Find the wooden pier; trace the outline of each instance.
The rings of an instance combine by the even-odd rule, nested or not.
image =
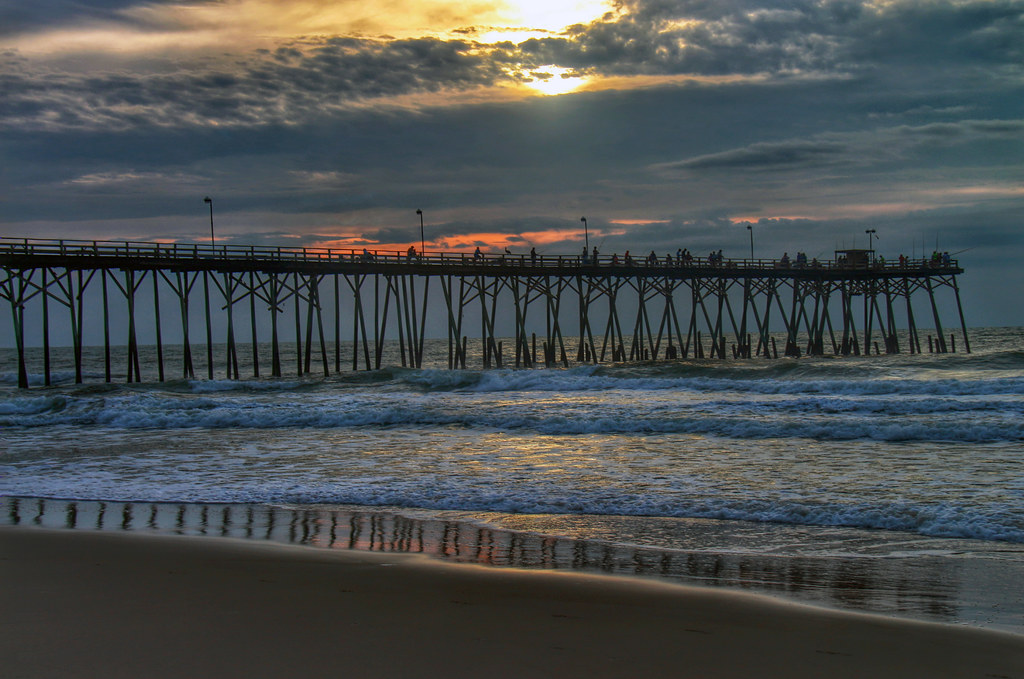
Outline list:
[[[250,348],[253,377],[268,373],[259,360],[259,328],[270,326],[270,376],[324,372],[381,368],[385,340],[397,338],[402,366],[422,368],[427,327],[447,326],[449,368],[525,367],[688,358],[749,359],[783,356],[918,353],[923,351],[912,301],[926,298],[934,335],[926,337],[928,352],[955,352],[955,335],[945,336],[936,295],[953,293],[965,352],[971,351],[956,276],[964,271],[950,258],[884,261],[867,250],[837,251],[835,259],[822,261],[692,258],[666,255],[635,258],[434,252],[412,253],[333,249],[0,238],[0,297],[10,303],[20,387],[28,387],[26,318],[40,328],[45,383],[50,385],[51,316],[62,315],[66,346],[73,347],[76,381],[81,382],[86,324],[102,324],[107,381],[111,381],[112,317],[123,319],[128,382],[142,381],[138,329],[152,323],[159,380],[165,380],[164,346],[169,342],[181,346],[181,377],[195,378],[195,324],[204,335],[208,378],[214,379],[214,327],[223,332],[227,379],[240,379],[239,353]],[[282,336],[294,338],[294,364],[282,354]],[[478,328],[480,342],[471,362],[468,339]],[[101,303],[102,320],[86,302]]]

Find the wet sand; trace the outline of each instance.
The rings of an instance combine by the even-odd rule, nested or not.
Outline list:
[[[237,540],[0,527],[0,652],[4,677],[288,677],[311,676],[382,677],[617,677],[640,676],[727,677],[1024,677],[1024,636],[805,607],[759,596],[631,579],[569,573],[531,572],[444,563],[421,556],[310,549]]]

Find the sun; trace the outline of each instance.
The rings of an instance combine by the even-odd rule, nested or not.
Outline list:
[[[587,78],[576,75],[574,70],[549,65],[530,72],[530,80],[524,82],[525,86],[541,94],[551,96],[570,93],[578,89],[587,82]]]

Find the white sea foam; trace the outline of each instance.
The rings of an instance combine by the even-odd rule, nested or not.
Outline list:
[[[589,492],[546,484],[519,485],[450,483],[443,488],[408,479],[398,480],[389,476],[359,478],[358,483],[296,482],[270,482],[257,486],[242,487],[203,479],[198,485],[185,479],[140,483],[127,492],[111,493],[111,482],[116,473],[97,469],[78,474],[73,486],[52,479],[33,484],[7,481],[3,485],[3,494],[53,497],[121,500],[320,504],[421,507],[426,509],[533,514],[560,514],[681,517],[894,530],[936,537],[994,540],[1024,543],[1024,519],[1009,507],[994,506],[985,510],[949,502],[923,503],[890,502],[881,504],[826,502],[776,498],[725,498],[670,495],[639,495],[602,489]]]
[[[836,397],[764,398],[760,396],[703,399],[657,392],[640,401],[627,392],[609,392],[597,399],[566,398],[549,394],[544,400],[521,392],[514,398],[493,398],[494,391],[468,400],[452,394],[396,392],[356,393],[295,392],[287,388],[240,391],[214,388],[197,394],[125,390],[113,393],[13,397],[0,403],[0,425],[30,427],[65,425],[135,428],[246,428],[404,426],[454,426],[506,431],[531,431],[554,435],[614,433],[691,433],[737,438],[804,438],[825,440],[1024,441],[1024,401],[1011,398],[926,398],[910,396],[888,398]]]
[[[800,394],[833,395],[909,395],[932,396],[1024,395],[1024,378],[1011,377],[981,380],[906,380],[870,378],[845,380],[827,379],[735,379],[704,377],[657,377],[635,378],[588,374],[580,371],[496,371],[487,371],[474,383],[457,382],[455,387],[475,392],[536,391],[571,392],[615,390],[632,391],[679,391],[701,393]],[[415,381],[437,389],[453,385],[449,379],[436,379],[432,373],[423,373]]]
[[[304,382],[278,380],[266,381],[254,379],[248,380],[228,380],[189,380],[188,385],[190,390],[195,393],[204,393],[250,391],[287,391],[296,389],[304,385]]]

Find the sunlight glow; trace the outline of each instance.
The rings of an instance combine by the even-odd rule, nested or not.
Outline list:
[[[501,232],[481,232],[453,235],[431,235],[430,231],[426,232],[425,252],[471,256],[477,246],[487,254],[501,254],[508,250],[512,257],[529,257],[531,248],[536,248],[537,253],[541,255],[564,252],[567,243],[583,241],[583,231],[575,228],[574,220],[568,228],[524,232],[517,234]],[[372,226],[367,223],[331,226],[323,230],[331,233],[316,241],[303,243],[310,247],[334,248],[344,250],[361,250],[365,247],[372,252],[385,253],[405,253],[410,246],[420,249],[418,234],[415,229],[410,231],[408,240],[385,241],[366,236],[367,231],[373,232],[377,225],[375,221]],[[591,230],[591,239],[613,235],[623,236],[626,231],[619,229]]]
[[[573,25],[588,23],[601,17],[612,10],[611,3],[598,0],[511,0],[504,5],[510,15],[510,19],[515,23],[529,28],[556,32]]]
[[[545,95],[559,95],[575,91],[587,82],[587,78],[574,75],[574,70],[549,65],[530,73],[531,79],[523,83],[528,87]]]

